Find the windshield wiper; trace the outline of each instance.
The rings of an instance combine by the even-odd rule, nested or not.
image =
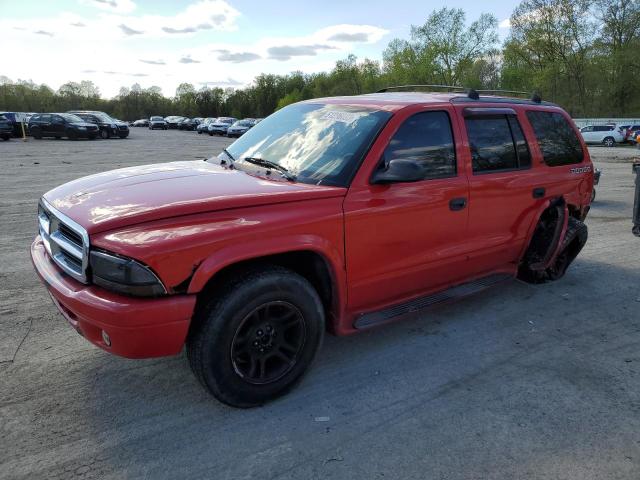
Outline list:
[[[277,170],[281,173],[283,177],[292,182],[296,180],[296,176],[289,172],[289,170],[275,162],[268,160],[260,158],[250,157],[246,157],[242,160],[256,165],[265,167],[269,169],[273,169]]]
[[[221,151],[226,154],[229,159],[230,159],[232,163],[235,162],[235,159],[226,148],[225,148]]]

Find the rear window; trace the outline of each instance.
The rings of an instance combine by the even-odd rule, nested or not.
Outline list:
[[[473,173],[488,173],[497,171],[512,170],[529,167],[531,162],[528,146],[516,117],[509,115],[502,115],[498,116],[486,116],[470,117],[465,120],[472,156]]]
[[[532,126],[542,153],[544,162],[549,166],[558,166],[581,163],[584,159],[584,155],[581,144],[574,130],[569,124],[565,117],[559,113],[554,112],[536,111],[527,111],[527,117]]]

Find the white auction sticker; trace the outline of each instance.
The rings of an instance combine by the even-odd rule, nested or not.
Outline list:
[[[364,115],[362,112],[355,112],[333,111],[328,111],[320,118],[344,123],[351,123],[357,120]]]

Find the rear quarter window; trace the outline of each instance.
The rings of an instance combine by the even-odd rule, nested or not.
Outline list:
[[[534,111],[527,111],[526,114],[535,134],[543,156],[543,161],[549,166],[560,166],[581,163],[584,158],[584,153],[580,142],[574,130],[570,125],[564,116],[556,112]]]

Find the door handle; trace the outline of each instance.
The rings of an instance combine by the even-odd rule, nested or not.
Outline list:
[[[533,198],[542,198],[545,196],[546,190],[546,189],[542,187],[537,187],[539,188],[534,188],[532,192]]]
[[[451,200],[450,199],[449,206],[450,210],[454,211],[458,211],[463,209],[466,207],[467,199],[463,197],[459,197],[461,198],[455,198]]]

